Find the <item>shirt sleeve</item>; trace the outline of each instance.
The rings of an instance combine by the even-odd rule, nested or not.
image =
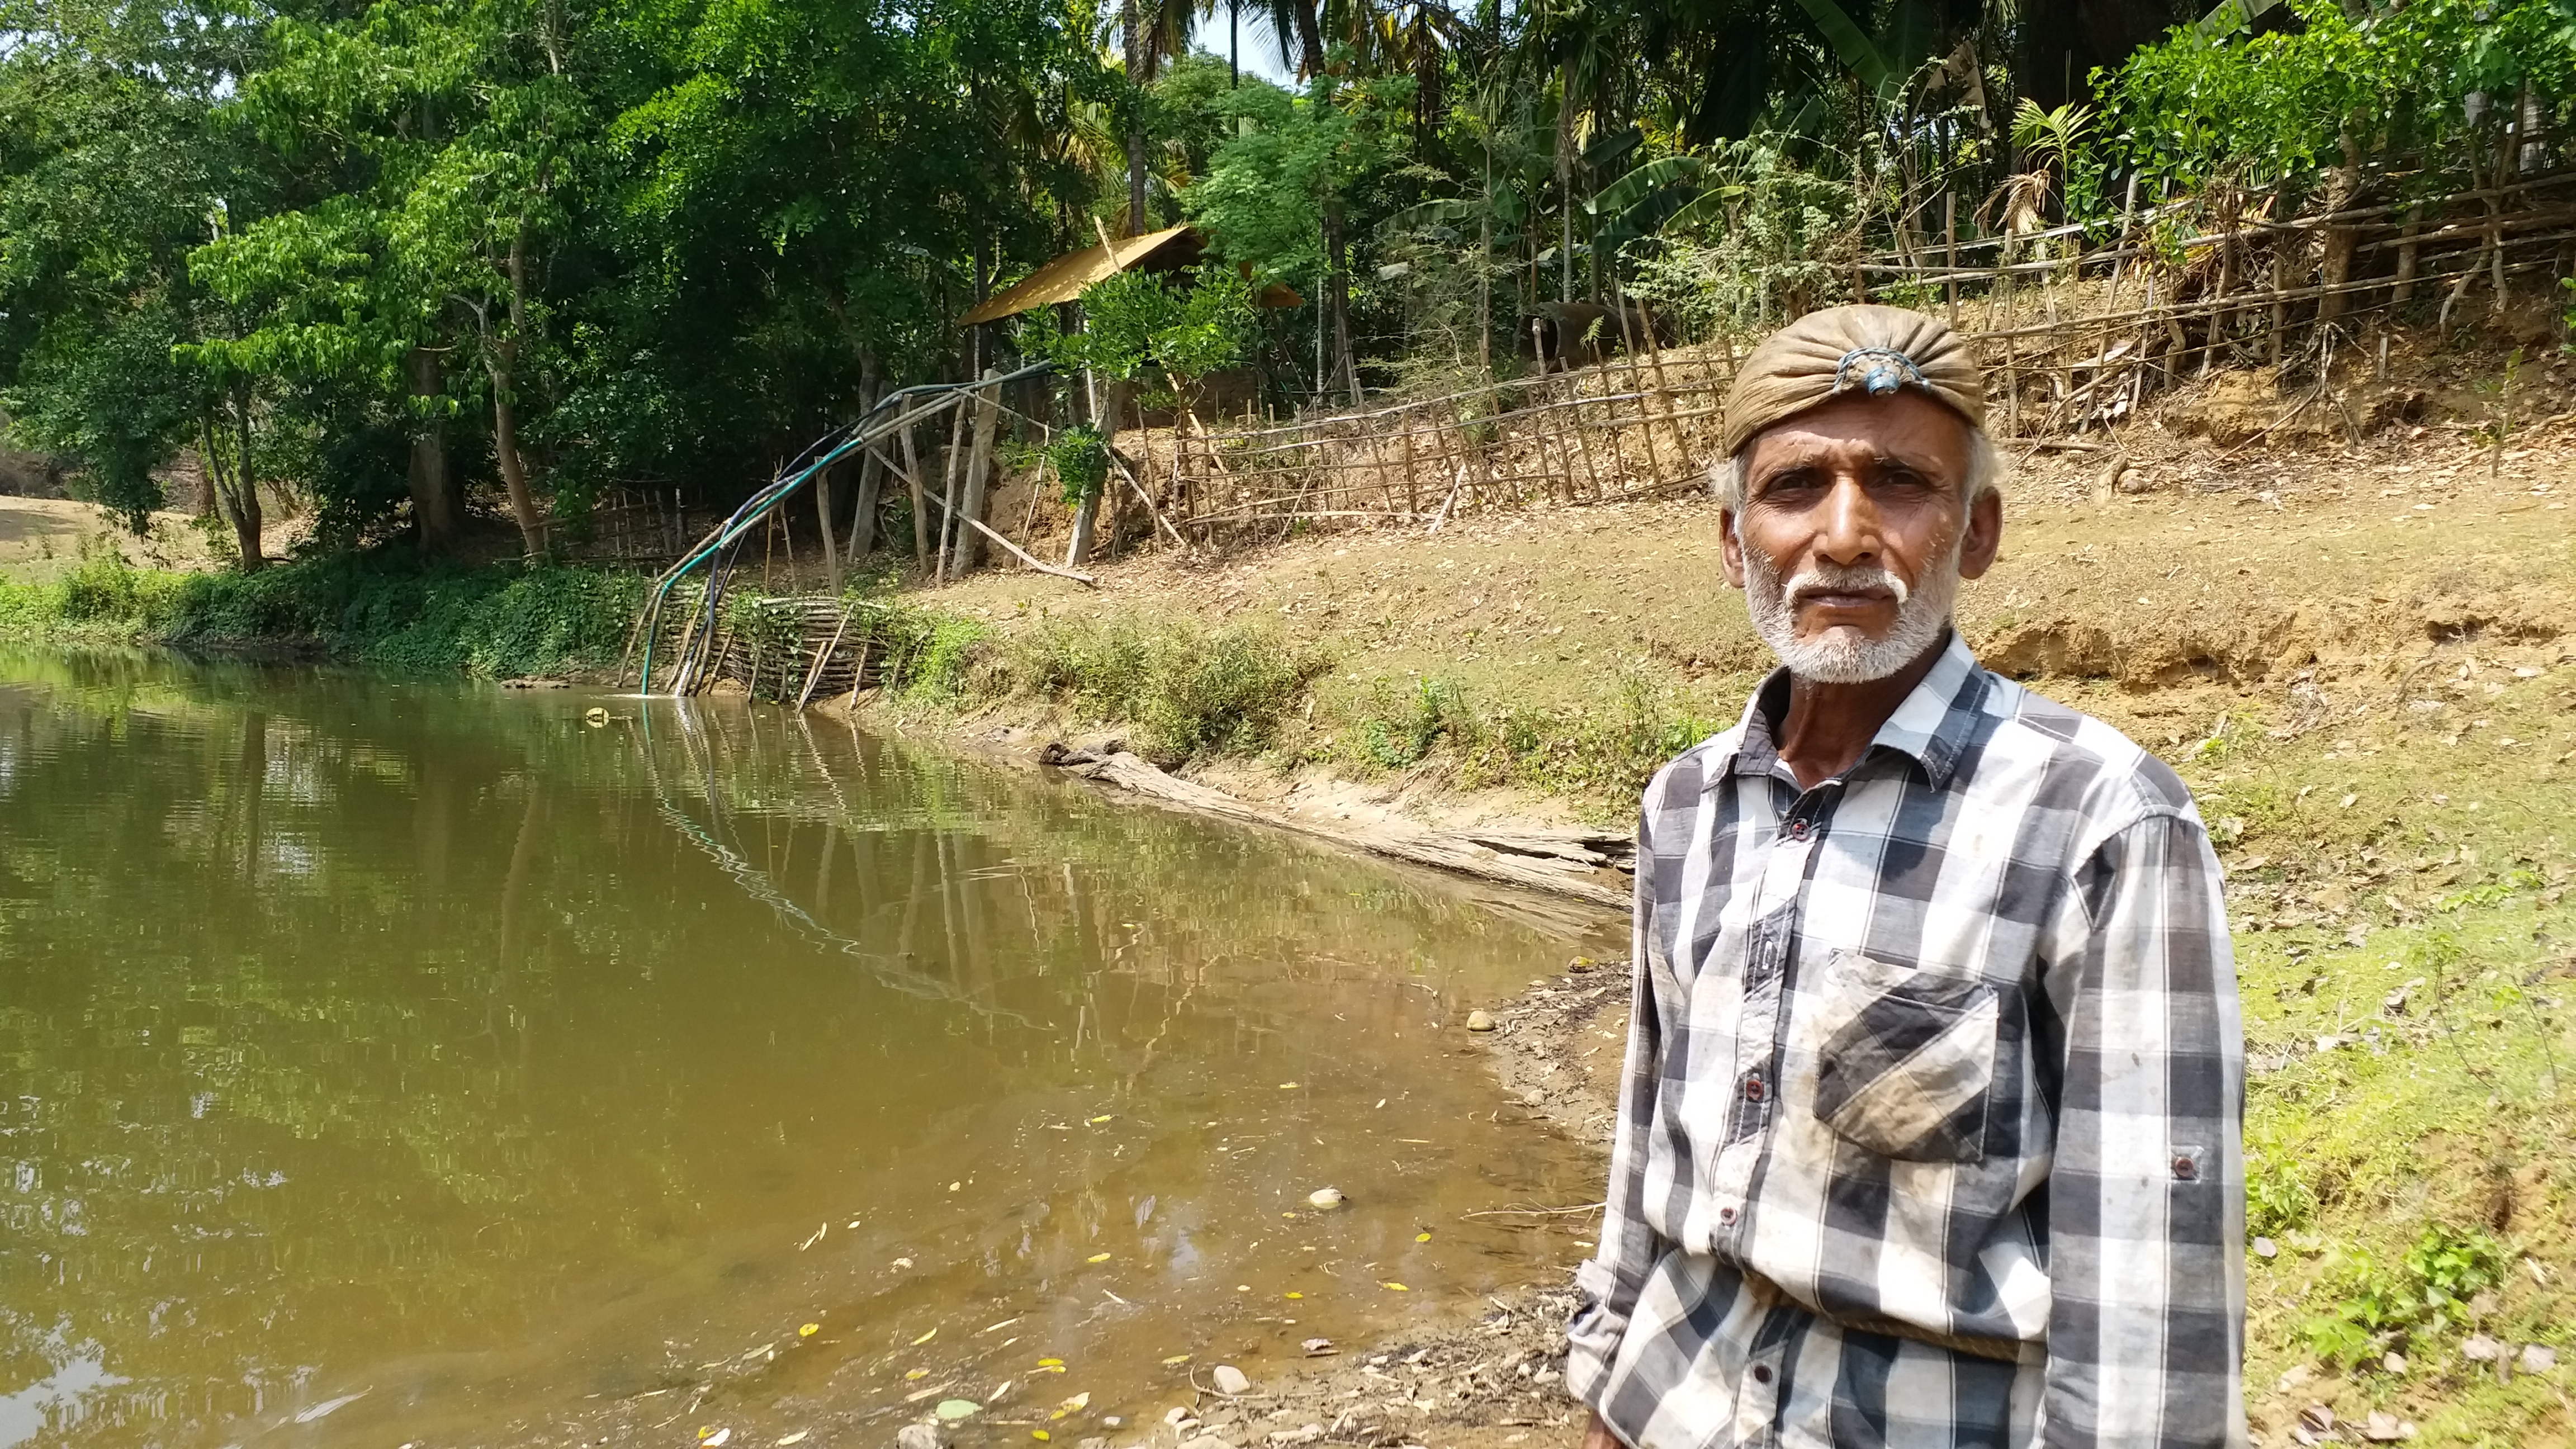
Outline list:
[[[2046,1191],[2052,1301],[2042,1406],[2043,1443],[2073,1449],[2195,1449],[2246,1443],[2241,1379],[2245,1302],[2241,1023],[2218,864],[2201,824],[2186,812],[2158,812],[2111,835],[2079,867],[2049,961],[2048,996],[2063,1042],[2055,1153]]]
[[[1655,1118],[1660,1081],[1661,1029],[1651,975],[1655,870],[1645,820],[1641,817],[1637,838],[1631,962],[1632,1006],[1604,1213],[1595,1256],[1580,1265],[1575,1279],[1581,1301],[1570,1327],[1566,1380],[1569,1393],[1610,1420],[1605,1403],[1612,1384],[1612,1369],[1642,1286],[1669,1246],[1646,1220],[1644,1204],[1649,1158],[1647,1138]]]

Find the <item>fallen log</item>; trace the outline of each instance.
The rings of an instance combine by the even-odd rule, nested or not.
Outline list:
[[[1497,831],[1460,834],[1386,826],[1357,829],[1335,828],[1266,810],[1220,791],[1183,780],[1122,749],[1093,754],[1051,742],[1038,753],[1041,763],[1169,805],[1219,817],[1282,828],[1347,845],[1370,853],[1507,885],[1565,895],[1613,910],[1630,905],[1630,889],[1617,874],[1602,880],[1603,869],[1633,855],[1633,843],[1582,832]]]

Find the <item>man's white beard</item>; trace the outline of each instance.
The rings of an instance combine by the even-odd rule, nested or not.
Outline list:
[[[1848,568],[1814,563],[1784,584],[1768,557],[1749,545],[1742,546],[1749,608],[1755,631],[1797,678],[1818,683],[1851,684],[1882,679],[1905,668],[1941,639],[1950,622],[1960,580],[1959,563],[1965,535],[1963,528],[1914,589],[1884,567]],[[1899,601],[1896,621],[1886,637],[1871,640],[1857,626],[1837,625],[1810,639],[1797,636],[1793,600],[1804,590],[1885,588]]]

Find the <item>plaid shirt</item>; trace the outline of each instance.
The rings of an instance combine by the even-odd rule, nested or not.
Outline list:
[[[2170,770],[2112,729],[1985,671],[1956,637],[1846,775],[1803,791],[1771,743],[1789,696],[1785,670],[1764,684],[1739,725],[1667,764],[1645,791],[1637,854],[1633,1017],[1600,1251],[1576,1275],[1585,1300],[1571,1328],[1568,1388],[1638,1449],[1722,1449],[1726,1446],[2213,1446],[2245,1443],[2240,1377],[2244,1306],[2241,1034],[2218,864],[2186,789]]]

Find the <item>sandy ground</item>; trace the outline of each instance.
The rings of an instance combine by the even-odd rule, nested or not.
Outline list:
[[[0,495],[0,577],[28,582],[49,582],[78,564],[85,550],[113,547],[133,566],[199,572],[219,567],[221,563],[195,518],[181,512],[154,513],[148,533],[139,539],[96,505],[69,499]],[[272,516],[265,520],[265,554],[277,558],[301,531],[300,522]]]

